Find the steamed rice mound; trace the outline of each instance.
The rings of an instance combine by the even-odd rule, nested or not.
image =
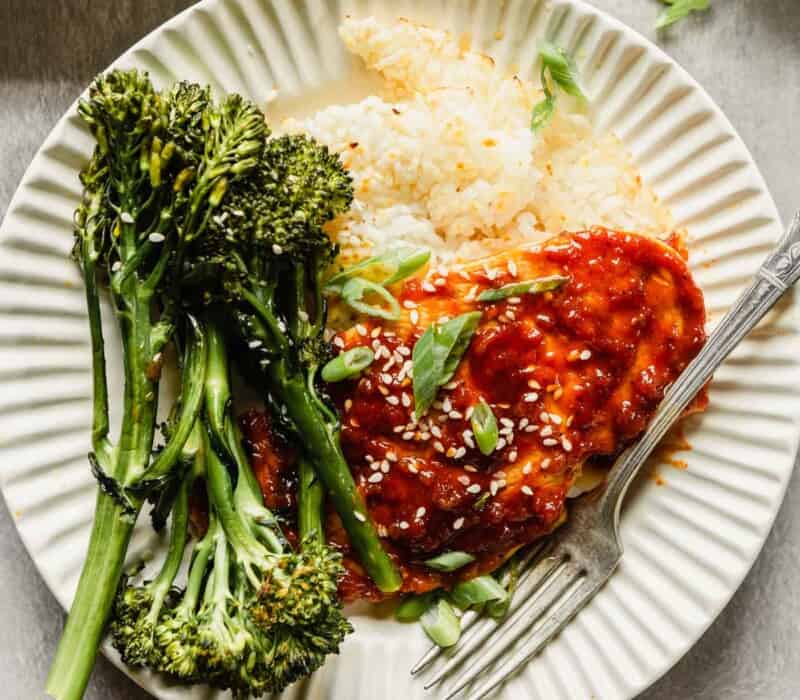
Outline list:
[[[577,230],[598,225],[661,236],[672,229],[671,217],[652,192],[644,186],[628,154],[614,135],[596,133],[589,118],[572,99],[559,96],[559,108],[552,123],[537,136],[530,129],[531,110],[542,97],[541,86],[502,73],[489,56],[473,51],[447,33],[401,20],[389,25],[370,19],[347,19],[339,29],[346,47],[382,78],[382,93],[353,104],[331,106],[304,120],[289,120],[283,127],[289,131],[305,131],[340,154],[354,179],[356,199],[351,213],[335,222],[330,231],[341,245],[344,260],[375,254],[400,243],[429,246],[439,260],[475,258],[516,243],[544,238],[565,230]]]

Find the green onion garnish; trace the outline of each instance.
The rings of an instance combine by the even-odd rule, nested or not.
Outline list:
[[[507,592],[492,576],[484,575],[457,584],[450,593],[451,600],[459,608],[466,609],[476,605],[481,605],[490,601],[498,601],[507,597]]]
[[[481,453],[488,456],[493,452],[499,439],[499,433],[497,421],[491,408],[485,400],[481,398],[480,402],[474,406],[470,420],[473,433],[477,444]]]
[[[328,362],[322,369],[321,376],[324,381],[330,383],[342,381],[358,375],[374,361],[374,353],[370,348],[363,346],[358,346],[344,352]]]
[[[423,628],[432,641],[440,647],[450,647],[457,642],[461,634],[460,621],[449,602],[443,598],[439,598],[431,603],[420,619]]]
[[[508,298],[525,294],[539,294],[557,289],[564,285],[571,278],[559,275],[553,275],[522,282],[509,284],[498,288],[488,289],[482,292],[476,299],[481,302],[497,302]]]
[[[401,314],[401,309],[399,303],[392,294],[381,285],[357,276],[345,282],[342,288],[341,295],[343,301],[354,309],[364,314],[389,320],[397,320]],[[385,302],[385,306],[374,305],[363,301],[367,294],[373,295]]]
[[[398,621],[405,622],[412,622],[417,621],[430,606],[436,596],[436,592],[430,592],[418,595],[409,595],[405,597],[395,610],[395,617]]]
[[[461,551],[446,552],[425,561],[425,565],[434,569],[445,572],[451,572],[461,568],[475,560],[474,556],[468,553]]]

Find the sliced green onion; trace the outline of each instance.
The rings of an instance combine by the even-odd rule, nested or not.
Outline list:
[[[544,99],[535,105],[532,111],[531,116],[530,128],[535,133],[541,131],[552,119],[555,112],[556,102],[556,97],[547,90]]]
[[[423,334],[414,346],[412,353],[413,377],[413,389],[415,405],[415,415],[418,420],[434,401],[439,387],[450,381],[470,343],[481,317],[481,312],[474,311],[463,314],[444,323],[431,325]]]
[[[466,609],[476,605],[481,605],[490,601],[498,601],[507,598],[507,592],[492,576],[484,575],[470,580],[458,583],[450,593],[451,600],[459,608]]]
[[[451,572],[461,568],[466,565],[474,561],[475,557],[471,554],[461,551],[449,551],[441,554],[425,561],[426,566],[433,569],[445,572]]]
[[[328,280],[325,286],[327,291],[335,291],[343,286],[345,282],[356,274],[373,267],[385,268],[393,271],[380,284],[386,287],[409,277],[427,263],[432,252],[426,248],[414,248],[405,246],[392,249],[380,255],[363,260],[335,275]]]
[[[364,314],[389,320],[397,320],[401,314],[401,308],[399,303],[391,293],[382,286],[372,281],[357,277],[347,281],[342,288],[341,295],[343,301],[354,309]],[[379,297],[385,302],[385,306],[379,306],[368,303],[362,300],[370,293]]]
[[[691,12],[708,10],[710,6],[710,0],[661,0],[670,7],[664,9],[660,14],[656,23],[656,29],[663,29],[687,17]]]
[[[416,622],[430,606],[436,596],[434,592],[429,592],[418,595],[409,595],[405,597],[395,610],[395,617],[398,621],[405,622]]]
[[[565,92],[578,98],[586,99],[577,81],[577,66],[572,56],[563,48],[551,42],[543,42],[539,50],[539,54],[542,61],[543,71],[547,69],[553,82]]]
[[[432,641],[440,647],[450,647],[457,642],[461,634],[460,621],[453,608],[443,597],[433,601],[422,615],[420,619],[423,628]]]
[[[338,382],[358,375],[374,361],[374,353],[370,348],[363,346],[358,346],[344,352],[328,362],[322,369],[321,374],[323,380],[329,383]]]
[[[506,592],[506,598],[488,602],[485,608],[486,614],[495,619],[502,619],[508,612],[519,577],[519,562],[516,555],[510,558],[498,572],[496,572],[495,577]]]
[[[412,275],[426,264],[430,258],[431,254],[430,250],[426,248],[417,248],[405,253],[403,256],[399,256],[397,260],[397,268],[393,274],[383,280],[382,285],[389,286],[405,279]]]
[[[485,400],[481,398],[480,402],[474,406],[470,420],[471,425],[475,440],[481,453],[488,456],[493,452],[499,439],[499,433],[497,421],[491,408]]]
[[[497,302],[508,298],[525,294],[538,294],[555,290],[559,288],[569,281],[569,277],[558,275],[552,275],[527,281],[505,285],[501,287],[483,291],[476,299],[481,302]]]

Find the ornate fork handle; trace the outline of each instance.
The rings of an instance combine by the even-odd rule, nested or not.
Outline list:
[[[628,487],[649,455],[716,370],[738,344],[758,323],[792,285],[800,279],[800,212],[797,213],[786,233],[762,265],[752,283],[743,293],[712,333],[701,351],[669,389],[642,438],[617,460],[609,475],[607,485],[599,504],[601,522],[612,522],[616,532],[622,502]]]

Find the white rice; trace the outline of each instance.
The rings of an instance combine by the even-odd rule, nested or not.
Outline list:
[[[530,130],[531,109],[542,97],[540,86],[501,73],[490,57],[471,50],[446,32],[401,21],[388,25],[369,18],[345,20],[339,31],[346,46],[383,79],[381,93],[354,104],[329,106],[307,119],[286,121],[284,130],[306,131],[339,153],[354,178],[356,197],[352,212],[332,226],[331,232],[341,244],[345,258],[375,254],[397,243],[429,246],[440,260],[474,258],[510,244],[544,238],[565,230],[578,230],[597,225],[662,236],[673,228],[670,214],[643,183],[628,154],[614,134],[595,133],[590,118],[576,109],[573,101],[560,97],[558,110],[552,124],[537,138]]]

